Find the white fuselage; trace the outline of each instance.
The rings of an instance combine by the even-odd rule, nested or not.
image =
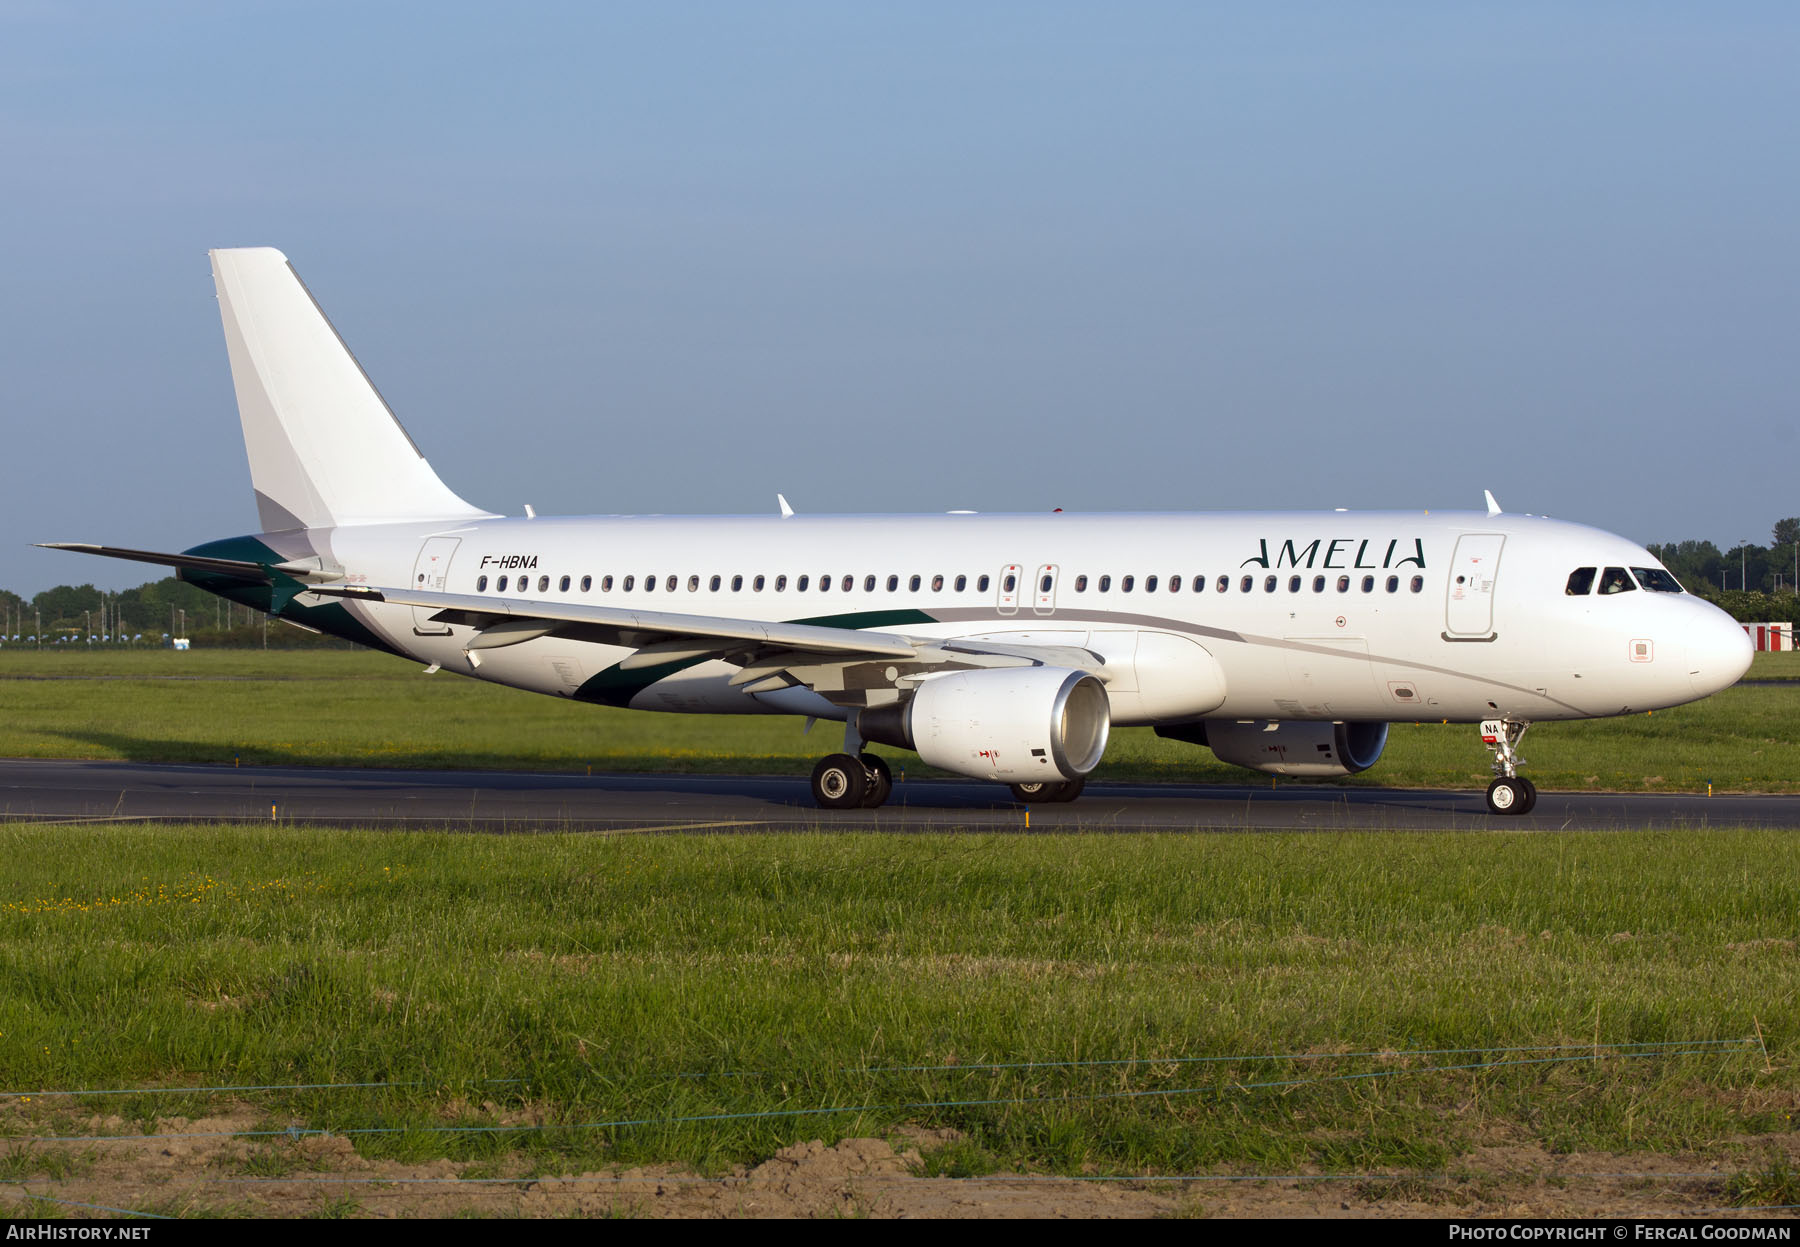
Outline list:
[[[1198,719],[1393,720],[1577,719],[1654,709],[1691,701],[1736,681],[1749,662],[1744,633],[1724,612],[1684,592],[1568,593],[1577,568],[1660,568],[1643,547],[1594,528],[1532,516],[1413,512],[1274,512],[1199,514],[541,518],[311,529],[309,548],[343,568],[350,582],[767,621],[813,621],[935,638],[966,637],[1087,649],[1103,658],[1114,723],[1175,723]],[[347,608],[395,649],[451,671],[543,693],[574,697],[633,651],[551,637],[484,652],[477,668],[464,653],[472,629],[433,623],[429,609],[354,601]],[[647,710],[712,713],[789,713],[841,718],[844,713],[804,687],[753,695],[729,683],[737,668],[709,659],[670,673],[611,673],[609,700]]]

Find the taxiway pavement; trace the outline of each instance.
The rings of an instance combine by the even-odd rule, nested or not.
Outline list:
[[[0,819],[48,821],[256,821],[372,827],[447,828],[491,832],[580,831],[626,833],[701,831],[722,833],[794,830],[910,832],[967,830],[1022,832],[1028,830],[1084,832],[1389,829],[1588,831],[1637,828],[1758,826],[1800,828],[1800,795],[1730,796],[1542,792],[1531,815],[1501,818],[1487,813],[1482,792],[1312,785],[1277,781],[1276,785],[1093,784],[1075,804],[1019,805],[1001,785],[956,780],[918,779],[896,783],[892,800],[879,810],[826,811],[814,807],[805,776],[631,775],[172,765],[91,761],[0,760]]]

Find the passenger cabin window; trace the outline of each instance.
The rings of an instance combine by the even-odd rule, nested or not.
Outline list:
[[[735,593],[741,591],[743,584],[743,577],[740,573],[732,577],[731,584],[731,590]]]
[[[933,592],[941,592],[945,583],[945,579],[943,575],[939,574],[933,577],[931,586]]]
[[[503,575],[498,580],[496,584],[496,592],[505,592],[508,584],[508,577]]]
[[[966,590],[967,582],[967,576],[959,574],[955,579],[954,588],[956,592],[961,593]]]
[[[656,588],[657,578],[654,574],[650,574],[645,577],[644,588],[646,592],[654,592]]]
[[[477,588],[478,592],[485,592],[488,584],[488,579],[485,575],[479,577],[477,583]]]
[[[613,576],[609,574],[602,578],[601,587],[603,593],[608,593],[612,590],[613,584]]]
[[[1314,593],[1321,593],[1325,591],[1326,585],[1326,578],[1321,575],[1314,577],[1313,586]]]
[[[1168,585],[1168,592],[1179,592],[1182,584],[1182,577],[1178,575],[1169,576]]]
[[[1415,594],[1420,593],[1424,586],[1424,578],[1420,575],[1416,575],[1412,577],[1410,584],[1410,591]]]
[[[722,581],[720,576],[716,574],[710,578],[709,585],[709,590],[713,592],[719,591]]]
[[[1077,576],[1074,586],[1077,593],[1084,593],[1087,587],[1088,577],[1084,574]]]
[[[1386,579],[1386,591],[1391,594],[1397,592],[1399,584],[1399,577],[1391,575]]]
[[[1277,585],[1278,579],[1275,575],[1270,575],[1265,578],[1264,588],[1265,592],[1271,593],[1275,592]]]
[[[1371,575],[1363,577],[1361,585],[1361,591],[1366,594],[1373,591],[1375,583],[1375,578]]]
[[[1150,593],[1155,592],[1158,584],[1158,577],[1154,575],[1150,575],[1145,578],[1145,592]]]
[[[1229,587],[1229,577],[1225,575],[1220,575],[1217,580],[1215,588],[1217,592],[1223,593],[1228,591]]]
[[[890,575],[887,579],[886,587],[889,592],[894,592],[898,590],[899,579],[897,575]]]
[[[1291,575],[1288,587],[1290,592],[1295,593],[1299,592],[1301,588],[1302,578],[1298,575]]]
[[[1588,595],[1591,591],[1596,573],[1596,567],[1585,567],[1574,570],[1569,577],[1565,590],[1565,594],[1571,596]]]
[[[1600,594],[1607,595],[1616,594],[1635,590],[1636,586],[1623,567],[1607,567],[1601,575],[1599,590]]]
[[[627,575],[622,582],[622,591],[629,592],[633,590],[635,583],[635,575]]]
[[[1004,592],[1011,593],[1015,591],[1017,583],[1017,579],[1014,574],[1008,573],[1005,578],[1003,584]]]
[[[841,589],[844,592],[851,592],[854,586],[854,577],[851,575],[846,575],[842,578]]]
[[[670,592],[674,592],[677,586],[677,576],[672,574],[667,577],[666,586],[666,590]]]
[[[590,575],[584,575],[580,582],[580,588],[581,592],[586,593],[591,590],[593,577]]]
[[[977,585],[977,591],[983,593],[987,592],[990,584],[990,576],[983,574],[978,578]]]
[[[864,587],[864,592],[873,592],[876,588],[876,577],[872,574],[865,576]]]
[[[920,589],[921,583],[921,577],[915,573],[909,579],[909,591],[916,592]]]
[[[796,582],[796,588],[797,592],[804,592],[809,588],[810,580],[810,576],[802,574]],[[780,588],[780,584],[778,580],[778,588]]]
[[[699,577],[696,575],[690,575],[687,587],[689,592],[694,592],[698,590],[699,586]]]
[[[1110,575],[1102,575],[1099,579],[1097,588],[1100,593],[1109,592],[1111,584],[1111,579]]]
[[[1652,568],[1632,567],[1631,571],[1642,588],[1648,591],[1657,592],[1680,593],[1685,592],[1672,574],[1661,568]]]
[[[569,589],[571,584],[571,578],[565,575],[560,578],[559,585],[559,590],[566,593]]]
[[[1196,575],[1193,579],[1192,591],[1198,593],[1205,591],[1206,581],[1204,575]]]
[[[1244,575],[1240,581],[1240,591],[1246,593],[1251,592],[1255,578],[1249,575]]]
[[[540,576],[538,583],[538,592],[547,592],[549,587],[549,576]]]
[[[778,575],[775,581],[774,588],[776,592],[783,592],[787,586],[787,577],[784,575]]]
[[[1341,575],[1337,581],[1336,588],[1339,593],[1345,593],[1349,591],[1351,583],[1350,577],[1346,575]]]
[[[1132,592],[1134,585],[1135,577],[1131,575],[1125,575],[1121,581],[1121,592],[1128,593]]]
[[[759,574],[754,577],[753,584],[753,591],[760,593],[765,589],[765,575]]]

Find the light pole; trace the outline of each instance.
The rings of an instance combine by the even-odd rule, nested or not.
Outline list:
[[[1740,546],[1740,572],[1741,588],[1747,592],[1747,553],[1748,539],[1743,539]]]

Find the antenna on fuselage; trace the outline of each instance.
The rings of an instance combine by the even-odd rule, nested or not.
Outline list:
[[[1495,498],[1491,491],[1484,490],[1484,495],[1487,507],[1487,515],[1494,516],[1501,514],[1502,510],[1500,505]]]
[[[782,494],[778,493],[777,498],[782,518],[791,518],[795,513],[793,509]]]

